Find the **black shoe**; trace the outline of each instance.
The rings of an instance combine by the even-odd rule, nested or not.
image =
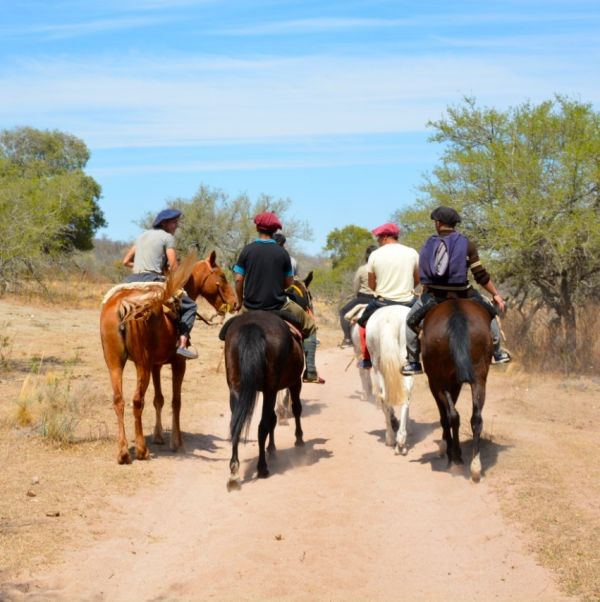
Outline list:
[[[401,371],[402,375],[407,376],[422,374],[423,372],[422,366],[420,362],[409,362],[403,367]]]
[[[350,339],[342,339],[344,340],[340,343],[340,347],[343,348],[350,347],[354,345]]]
[[[507,352],[503,351],[498,351],[500,352],[495,352],[493,355],[493,363],[496,364],[501,364],[510,362],[512,358],[511,357]]]

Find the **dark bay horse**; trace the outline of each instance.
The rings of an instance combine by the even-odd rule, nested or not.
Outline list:
[[[236,295],[216,261],[216,255],[213,251],[206,259],[197,262],[193,256],[186,258],[166,282],[134,283],[114,287],[105,297],[100,315],[100,332],[105,361],[109,371],[113,392],[113,403],[118,423],[118,462],[123,465],[131,462],[124,424],[123,371],[128,358],[135,364],[137,380],[133,401],[133,411],[135,422],[135,442],[137,459],[147,459],[149,454],[144,437],[141,418],[144,405],[144,398],[151,375],[153,380],[156,417],[153,441],[160,444],[164,443],[161,415],[164,402],[160,379],[161,365],[170,364],[172,369],[172,425],[170,447],[174,452],[182,447],[180,425],[181,389],[186,367],[186,360],[175,353],[178,338],[177,325],[169,315],[171,299],[182,286],[193,300],[201,295],[221,314],[237,308]]]
[[[228,489],[235,489],[240,487],[238,446],[242,431],[248,429],[258,393],[262,392],[263,402],[262,413],[258,431],[259,454],[258,465],[258,478],[266,478],[269,473],[266,462],[265,445],[267,436],[271,435],[268,451],[275,451],[273,433],[276,423],[275,407],[277,392],[282,389],[289,389],[296,426],[295,433],[295,446],[304,445],[300,418],[302,409],[300,397],[304,364],[304,354],[301,339],[294,335],[284,320],[274,313],[258,310],[245,313],[233,319],[225,337],[225,358],[227,381],[230,392],[232,456],[230,462],[230,474]]]
[[[471,384],[472,400],[471,426],[473,435],[473,451],[470,471],[472,480],[477,483],[481,477],[481,464],[479,452],[482,427],[482,410],[485,402],[486,382],[493,351],[490,329],[491,316],[485,308],[476,302],[466,299],[450,299],[439,304],[429,311],[424,320],[422,336],[422,357],[430,388],[438,407],[448,461],[448,465],[463,463],[459,437],[460,417],[456,409],[456,403],[463,383]],[[443,453],[443,445],[439,449]]]

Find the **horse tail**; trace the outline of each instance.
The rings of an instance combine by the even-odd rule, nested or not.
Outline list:
[[[471,350],[468,320],[466,314],[459,310],[455,309],[448,321],[448,332],[450,352],[455,364],[458,383],[472,383],[475,381],[474,372],[471,355]]]
[[[401,335],[402,321],[390,321],[380,324],[379,368],[385,382],[387,403],[391,405],[398,405],[406,402],[407,394],[404,382],[404,378],[401,374],[403,359],[401,355]]]
[[[237,335],[237,358],[239,374],[240,387],[237,401],[232,409],[231,426],[230,424],[232,441],[238,441],[244,428],[247,433],[254,409],[258,391],[262,389],[266,368],[266,342],[265,333],[258,324],[249,323],[242,326]]]

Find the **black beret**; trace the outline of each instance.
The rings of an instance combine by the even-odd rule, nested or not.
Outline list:
[[[457,211],[452,208],[444,206],[440,206],[433,210],[430,216],[432,220],[440,221],[441,223],[453,226],[458,223],[461,222],[461,218]]]

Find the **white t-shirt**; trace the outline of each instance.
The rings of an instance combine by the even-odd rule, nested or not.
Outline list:
[[[376,280],[376,296],[393,301],[405,302],[411,300],[414,295],[414,273],[418,269],[419,255],[415,249],[398,243],[387,243],[371,253],[367,264],[368,272],[375,274]]]

